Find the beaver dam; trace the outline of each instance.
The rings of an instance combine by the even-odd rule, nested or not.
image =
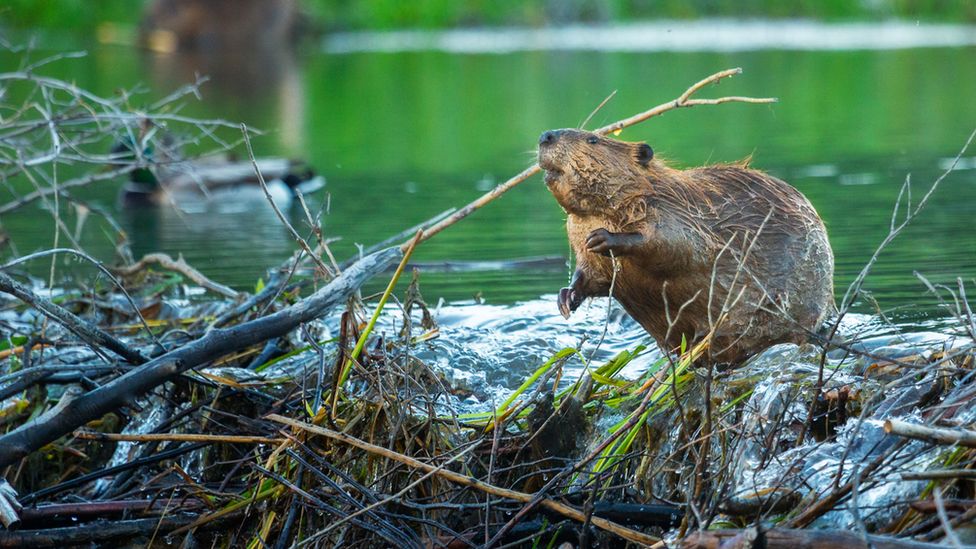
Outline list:
[[[164,129],[194,144],[250,147],[250,131],[233,123],[185,118],[172,108],[180,93],[139,113],[128,109],[128,97],[103,98],[56,79],[8,73],[2,85],[31,87],[45,108],[22,109],[4,119],[0,140],[4,178],[29,177],[36,189],[0,207],[4,213],[31,208],[59,237],[52,249],[12,254],[0,273],[0,400],[4,433],[0,438],[0,546],[319,547],[854,547],[920,548],[976,544],[976,377],[976,323],[963,280],[948,288],[920,278],[946,317],[922,330],[903,330],[883,316],[851,313],[875,258],[849,288],[838,289],[839,311],[810,343],[775,345],[729,369],[706,362],[711,337],[663,353],[633,319],[605,298],[583,304],[569,323],[561,319],[554,294],[512,306],[425,303],[422,274],[409,266],[414,249],[539,171],[535,165],[466,207],[402,232],[344,262],[332,253],[318,213],[306,209],[306,226],[281,221],[299,250],[281,265],[271,265],[254,291],[243,292],[206,277],[186,261],[157,253],[134,258],[121,229],[114,235],[116,258],[93,258],[74,239],[79,216],[111,216],[72,197],[73,188],[124,177],[135,169],[155,169],[147,151],[161,148]],[[738,73],[731,69],[704,79],[673,100],[595,132],[606,135],[670,110],[729,102],[761,103],[769,100],[740,97],[698,99],[713,83]],[[912,193],[907,183],[876,257],[925,207],[942,178]],[[58,162],[80,172],[67,180],[49,176]],[[119,134],[140,145],[108,154]],[[74,204],[73,218],[61,218],[58,201]],[[58,276],[71,263],[73,276]]]

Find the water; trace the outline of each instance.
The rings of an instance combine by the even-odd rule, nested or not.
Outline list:
[[[559,50],[528,48],[450,50],[358,51],[345,36],[306,46],[299,53],[229,59],[158,56],[119,46],[78,44],[91,52],[84,59],[58,61],[46,71],[103,94],[140,84],[152,91],[141,97],[147,103],[192,80],[196,71],[213,74],[201,101],[185,100],[184,114],[243,122],[272,132],[254,141],[258,153],[305,158],[328,179],[327,188],[313,200],[313,208],[329,203],[323,224],[339,259],[449,208],[464,204],[533,162],[537,136],[547,128],[576,126],[614,89],[618,94],[589,124],[592,128],[675,98],[691,83],[720,69],[741,66],[744,74],[702,93],[703,97],[729,94],[779,97],[776,106],[726,105],[676,111],[623,132],[622,139],[649,141],[658,155],[684,167],[754,156],[753,165],[791,182],[808,196],[825,219],[836,256],[838,290],[841,294],[887,232],[892,207],[904,178],[911,173],[915,201],[955,155],[976,124],[976,68],[971,27],[928,31],[929,41],[868,44],[850,37],[871,35],[870,29],[813,36],[808,42],[832,47],[806,48],[774,41],[743,48],[670,48],[645,44],[644,51],[589,47]],[[261,199],[198,212],[120,210],[115,201],[117,184],[78,191],[77,195],[112,210],[132,240],[136,256],[156,250],[182,256],[210,277],[240,289],[251,289],[266,267],[279,263],[294,249],[294,243]],[[860,311],[886,310],[898,322],[913,323],[944,315],[912,272],[917,270],[936,284],[976,277],[976,235],[972,230],[972,204],[976,203],[976,153],[973,149],[933,197],[924,214],[885,251],[865,287],[871,296],[860,303]],[[505,259],[568,255],[562,214],[538,176],[418,249],[417,261]],[[558,263],[522,270],[421,274],[421,286],[428,301],[482,298],[494,306],[546,298],[567,282],[569,268]],[[0,219],[20,254],[52,246],[50,215],[35,205]],[[90,219],[82,230],[82,243],[90,253],[111,260],[113,244],[99,219]],[[0,70],[16,68],[20,55],[3,53]],[[303,215],[293,209],[292,223],[304,230]],[[25,180],[12,182],[19,193],[31,188]],[[73,212],[66,208],[67,225],[74,227]],[[9,191],[0,187],[0,202],[9,200]],[[12,256],[10,247],[0,250],[3,260]]]
[[[976,69],[972,29],[937,30],[901,25],[897,41],[888,29],[823,29],[810,40],[807,27],[790,27],[771,36],[757,26],[722,26],[721,49],[707,39],[689,43],[688,29],[672,43],[624,52],[606,28],[574,48],[552,49],[524,46],[539,36],[492,33],[453,35],[465,48],[393,45],[373,48],[359,36],[334,37],[294,57],[284,54],[254,59],[200,59],[154,56],[119,47],[93,46],[89,57],[52,64],[50,73],[107,95],[120,86],[147,85],[146,103],[193,79],[195,70],[213,74],[200,102],[186,101],[184,114],[241,121],[273,132],[254,141],[259,153],[305,157],[328,179],[327,191],[313,198],[313,210],[328,204],[324,225],[339,259],[451,207],[463,205],[532,162],[537,138],[544,129],[577,125],[613,89],[618,95],[589,125],[595,127],[676,97],[692,82],[724,68],[742,66],[746,73],[702,95],[779,96],[776,106],[726,105],[673,112],[624,133],[623,139],[647,140],[659,155],[685,167],[754,156],[753,164],[791,182],[809,197],[826,221],[836,256],[838,292],[842,293],[887,233],[892,208],[904,178],[911,173],[915,202],[951,160],[976,124]],[[460,410],[484,410],[496,404],[560,348],[577,346],[597,364],[648,341],[645,332],[616,307],[607,319],[606,300],[588,303],[567,322],[556,313],[554,292],[568,280],[568,266],[421,274],[421,289],[437,315],[441,337],[409,349],[456,387]],[[864,288],[871,293],[846,320],[841,332],[873,352],[894,356],[953,346],[945,334],[955,326],[912,273],[917,270],[936,284],[976,278],[976,240],[971,221],[976,195],[976,152],[972,150],[933,197],[924,214],[885,251]],[[801,389],[814,385],[820,359],[814,350],[779,345],[723,378],[717,390],[753,387],[739,427],[745,441],[727,469],[733,493],[750,494],[767,487],[791,486],[813,497],[829,491],[848,443],[844,472],[870,460],[883,433],[874,418],[860,428],[849,422],[835,440],[812,452],[811,447],[770,449],[766,434],[773,418],[781,415],[803,425],[807,408]],[[218,281],[249,291],[266,268],[288,257],[296,245],[260,196],[187,209],[123,210],[116,205],[117,184],[87,189],[76,194],[111,211],[131,238],[136,256],[156,250],[179,255]],[[418,249],[417,261],[474,261],[568,255],[561,212],[537,177]],[[936,456],[934,452],[884,470],[878,487],[865,486],[859,497],[863,519],[873,526],[890,522],[899,500],[917,497],[918,485],[902,482],[896,471],[927,468]],[[17,249],[0,249],[0,260],[52,246],[50,213],[33,206],[0,219]],[[111,232],[96,217],[80,232],[85,249],[100,258],[112,258]],[[828,384],[872,393],[881,381],[859,375],[857,360],[829,375]],[[237,370],[248,378],[313,371],[318,357],[306,353],[282,362],[264,374]],[[662,355],[652,344],[621,375],[632,379]],[[399,313],[391,306],[376,330],[390,339],[399,334]],[[842,509],[823,517],[817,526],[850,528],[849,512]],[[0,320],[29,332],[33,314],[6,311]],[[566,365],[563,385],[583,373],[582,361],[575,358]],[[317,326],[316,339],[335,335],[335,317]],[[2,54],[0,71],[18,66],[17,56]],[[292,209],[291,222],[304,231],[302,214]],[[408,35],[435,44],[444,35]],[[65,208],[66,224],[74,228],[76,214]],[[30,189],[25,181],[12,181],[18,193]],[[75,273],[73,265],[59,263],[59,273]],[[0,184],[0,204],[9,200],[9,192]],[[124,446],[114,459],[128,460]],[[758,471],[757,461],[775,457]],[[603,429],[617,417],[602,417]],[[660,441],[681,440],[675,432]],[[47,261],[34,272],[46,274]]]

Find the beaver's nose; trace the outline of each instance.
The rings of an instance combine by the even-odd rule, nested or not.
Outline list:
[[[542,133],[539,139],[539,146],[552,144],[556,142],[561,132],[557,130],[550,130]]]

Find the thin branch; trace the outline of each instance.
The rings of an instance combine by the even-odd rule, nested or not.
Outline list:
[[[776,98],[757,98],[733,96],[716,99],[688,99],[695,93],[707,85],[741,73],[742,68],[735,68],[716,73],[698,82],[689,88],[678,98],[643,112],[595,130],[594,133],[606,135],[636,124],[674,109],[702,105],[714,105],[730,102],[765,104],[778,102]],[[449,217],[438,223],[425,231],[421,241],[425,241],[484,206],[491,202],[540,171],[540,166],[536,163],[460,209]],[[405,249],[408,243],[403,243],[400,249]]]
[[[578,127],[582,130],[592,118],[595,115],[616,95],[617,91],[618,90],[614,90],[599,104],[597,106],[580,124]]]
[[[328,266],[325,264],[319,256],[315,254],[305,239],[301,237],[285,217],[273,199],[268,188],[264,178],[259,168],[250,143],[247,126],[243,122],[240,126],[250,161],[263,191],[274,212],[281,222],[287,229],[293,238],[323,272],[327,274],[331,277],[335,277],[336,273]]]
[[[61,306],[39,296],[29,289],[4,273],[0,272],[0,291],[14,296],[63,326],[93,348],[107,348],[133,364],[144,364],[147,359],[139,352],[131,348],[120,340],[96,327],[89,324]]]
[[[181,255],[177,260],[164,253],[152,253],[144,256],[137,262],[131,265],[115,269],[118,274],[128,276],[140,271],[150,264],[157,264],[166,269],[179,272],[201,287],[235,300],[240,297],[240,293],[224,285],[211,280],[186,262]]]
[[[915,424],[895,419],[889,419],[884,422],[884,431],[889,434],[896,435],[901,437],[927,441],[934,444],[945,445],[955,445],[972,448],[976,448],[976,431],[964,429],[941,428]]]

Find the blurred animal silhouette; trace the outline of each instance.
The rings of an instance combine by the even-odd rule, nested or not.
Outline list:
[[[169,139],[164,136],[156,146],[145,145],[140,155],[135,155],[131,137],[124,137],[113,146],[112,153],[115,163],[133,162],[134,166],[120,194],[120,202],[126,206],[140,206],[169,204],[184,207],[203,202],[238,202],[254,198],[265,199],[253,164],[248,160],[238,160],[227,154],[214,154],[191,160],[182,159],[180,154],[168,143]],[[258,158],[255,162],[263,177],[271,195],[277,204],[287,207],[298,192],[307,194],[324,187],[325,181],[303,162],[281,158]]]
[[[234,49],[248,51],[281,45],[289,42],[297,35],[300,24],[300,19],[295,0],[153,0],[148,5],[140,30],[141,42],[154,51],[171,52],[177,50],[213,51]]]

